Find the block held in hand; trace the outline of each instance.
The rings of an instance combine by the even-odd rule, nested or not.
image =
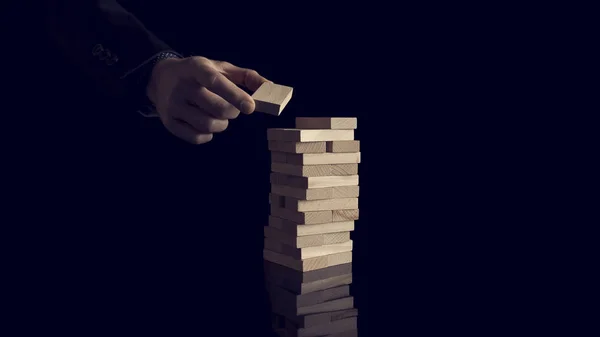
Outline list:
[[[255,111],[261,112],[277,116],[279,116],[292,97],[293,88],[291,87],[275,84],[271,82],[265,82],[255,91],[252,97],[255,101]]]

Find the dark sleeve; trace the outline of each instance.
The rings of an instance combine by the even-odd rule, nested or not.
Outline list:
[[[149,31],[133,14],[129,12],[115,0],[46,0],[45,28],[51,40],[75,66],[88,75],[94,81],[101,92],[113,98],[125,98],[130,101],[140,99],[139,95],[145,95],[145,86],[143,72],[147,72],[147,67],[158,54],[165,51],[172,51],[170,47]]]

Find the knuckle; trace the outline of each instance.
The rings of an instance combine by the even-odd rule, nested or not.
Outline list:
[[[226,61],[215,61],[215,63],[216,63],[221,67],[228,67],[232,66],[232,64]]]
[[[195,64],[200,65],[205,65],[210,63],[210,61],[208,58],[200,56],[193,56],[195,57],[191,57],[187,60],[189,60]]]
[[[208,84],[207,82],[208,87],[214,87],[217,82],[219,78],[219,74],[215,72],[209,72],[208,75]]]

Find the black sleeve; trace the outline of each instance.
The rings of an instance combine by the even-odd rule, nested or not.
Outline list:
[[[139,99],[140,94],[145,95],[145,87],[146,83],[140,82],[140,70],[146,68],[159,53],[172,50],[169,46],[154,35],[131,13],[114,0],[46,0],[45,5],[45,26],[51,40],[77,68],[89,75],[101,92],[113,98]]]

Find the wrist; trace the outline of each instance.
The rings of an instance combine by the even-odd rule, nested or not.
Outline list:
[[[146,90],[145,92],[147,97],[153,105],[156,105],[158,93],[158,87],[159,87],[162,70],[166,65],[176,61],[176,60],[184,58],[178,54],[170,52],[165,52],[158,55],[153,62],[146,86]]]

